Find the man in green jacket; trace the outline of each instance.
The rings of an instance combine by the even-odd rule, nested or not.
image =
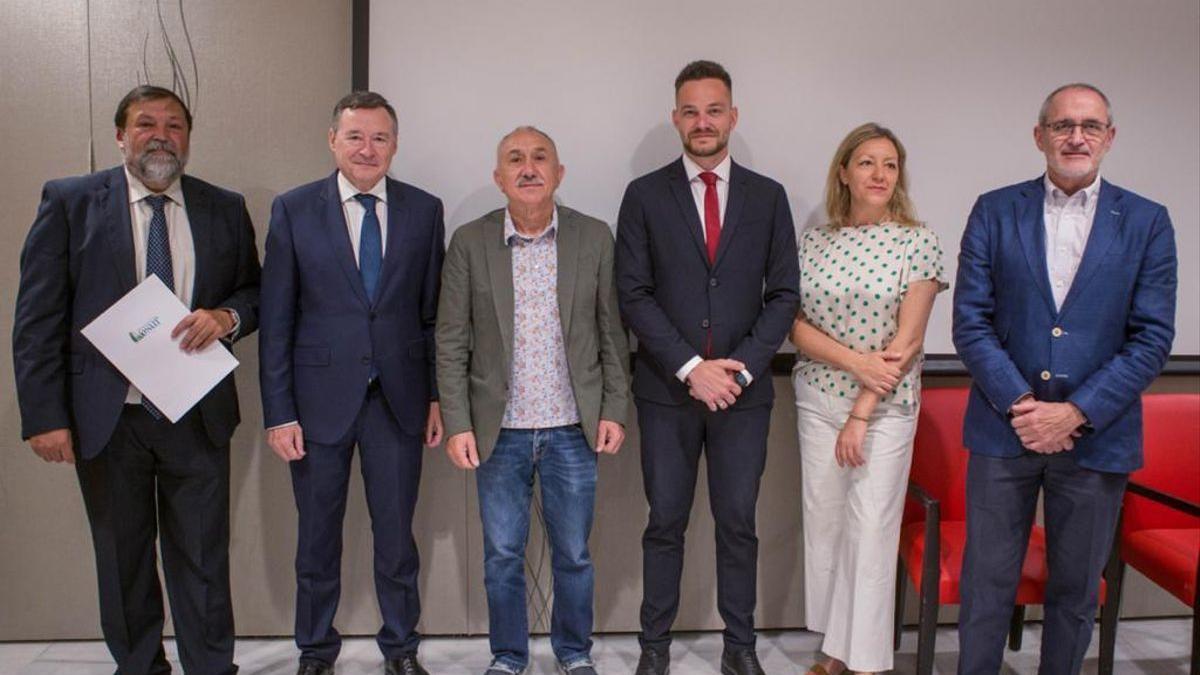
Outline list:
[[[613,236],[605,223],[554,203],[554,194],[565,173],[552,138],[534,127],[519,127],[504,137],[498,147],[494,180],[507,198],[507,205],[457,229],[451,241],[444,265],[436,334],[438,384],[447,437],[446,452],[457,467],[476,471],[485,546],[485,578],[493,659],[487,675],[524,672],[529,660],[524,564],[534,474],[540,477],[544,517],[551,544],[554,599],[551,640],[560,670],[569,675],[595,675],[591,655],[593,568],[587,544],[593,517],[598,453],[617,453],[623,441],[628,401],[628,344],[618,313],[613,271]]]

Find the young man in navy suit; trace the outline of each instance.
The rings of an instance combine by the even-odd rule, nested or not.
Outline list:
[[[299,519],[295,640],[301,651],[298,675],[331,674],[342,643],[333,623],[339,599],[342,531],[352,454],[357,446],[372,525],[376,594],[384,623],[376,637],[389,675],[424,674],[416,656],[419,639],[418,555],[411,529],[422,462],[422,445],[437,446],[442,435],[435,380],[433,335],[444,245],[443,208],[437,197],[385,176],[397,149],[397,117],[386,99],[371,92],[354,92],[336,104],[328,140],[338,169],[332,175],[279,196],[273,204],[264,264],[260,373],[267,440],[274,452],[290,466]]]
[[[757,547],[755,512],[760,479],[765,464],[768,428],[773,396],[770,362],[792,325],[798,302],[798,266],[793,221],[783,186],[732,162],[727,145],[739,113],[732,104],[731,78],[722,66],[708,60],[689,63],[675,80],[676,104],[671,117],[683,144],[683,157],[629,184],[619,211],[616,258],[620,310],[639,341],[632,386],[638,410],[644,485],[651,512],[643,538],[642,652],[636,672],[640,675],[662,675],[669,666],[670,629],[678,609],[684,538],[702,451],[707,463],[710,499],[716,525],[718,609],[726,625],[721,671],[735,675],[762,673],[755,651],[754,612],[756,601]]]
[[[1128,475],[1142,465],[1141,394],[1154,380],[1167,360],[1174,334],[1177,270],[1173,229],[1165,207],[1100,179],[1099,166],[1117,134],[1107,96],[1092,85],[1077,83],[1058,88],[1045,99],[1032,135],[1048,164],[1044,176],[982,195],[974,206],[962,239],[954,301],[953,341],[973,380],[964,426],[964,443],[971,452],[967,481],[967,541],[963,566],[959,674],[997,674],[1040,491],[1043,495],[1048,569],[1040,673],[1078,674],[1092,634],[1101,574],[1108,556]]]
[[[171,332],[185,351],[202,350],[220,338],[230,343],[252,333],[257,326],[260,271],[253,229],[242,196],[184,174],[193,119],[184,102],[170,90],[146,84],[132,89],[118,105],[115,117],[116,139],[125,164],[93,174],[48,182],[22,254],[13,339],[13,354],[23,436],[42,460],[75,464],[95,547],[102,631],[121,675],[141,675],[171,671],[162,646],[163,600],[157,569],[156,538],[161,551],[180,659],[186,673],[233,674],[234,631],[229,576],[229,440],[240,419],[233,374],[226,377],[176,423],[171,423],[79,331],[149,275],[157,275],[191,311]]]

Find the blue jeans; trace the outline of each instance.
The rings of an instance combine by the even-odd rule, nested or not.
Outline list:
[[[592,642],[594,573],[587,544],[593,520],[597,472],[596,457],[578,425],[544,429],[502,429],[493,452],[477,470],[477,483],[484,538],[485,585],[488,600],[490,645],[494,660],[518,671],[527,666],[529,632],[526,599],[525,554],[530,522],[530,505],[535,473],[540,476],[542,508],[551,550],[553,581],[553,602],[550,640],[556,657],[564,666],[589,661]]]

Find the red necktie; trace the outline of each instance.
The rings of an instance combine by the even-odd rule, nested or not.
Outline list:
[[[704,212],[706,245],[710,265],[715,264],[721,229],[720,212],[716,184],[718,177],[714,172],[705,171],[698,175],[705,184]]]

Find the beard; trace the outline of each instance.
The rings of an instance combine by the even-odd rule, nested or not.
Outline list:
[[[690,137],[685,139],[684,146],[689,155],[696,157],[706,157],[715,156],[725,150],[728,144],[728,137],[723,137],[718,134],[715,139],[715,144],[710,148],[701,148],[696,146]]]
[[[167,142],[159,141],[150,141],[137,156],[126,159],[132,174],[144,183],[158,185],[169,185],[181,176],[188,159],[186,155],[181,155],[173,145]]]

